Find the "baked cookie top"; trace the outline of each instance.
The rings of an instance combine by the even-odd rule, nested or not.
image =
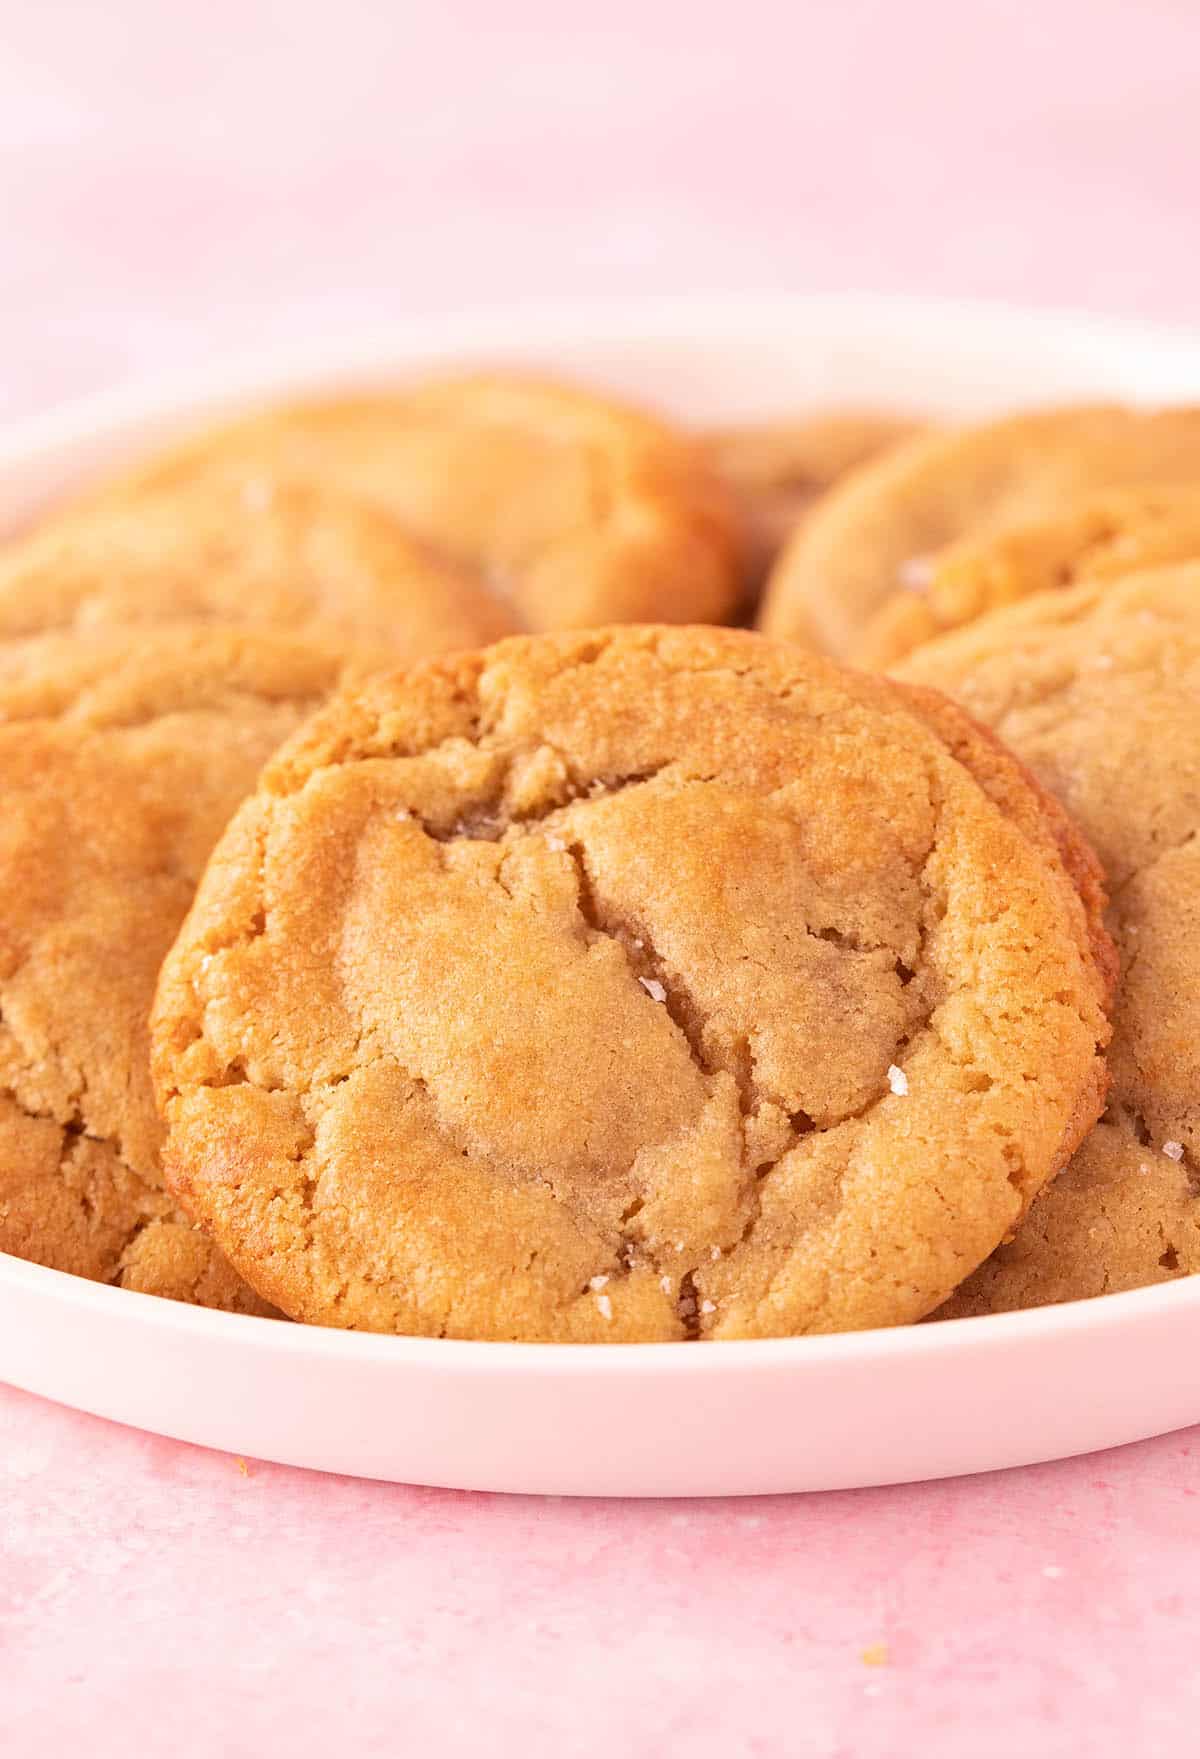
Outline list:
[[[941,551],[963,537],[1049,517],[1067,503],[1110,487],[1200,482],[1200,406],[1138,411],[1118,406],[1075,406],[1017,414],[989,423],[912,439],[858,472],[821,504],[782,554],[769,582],[762,619],[764,630],[777,637],[810,639],[837,656],[851,656],[867,623],[898,590],[925,582]]]
[[[1058,848],[1095,884],[1087,849],[998,744],[941,698],[838,669],[745,632],[636,628],[515,640],[368,682],[336,700],[281,752],[221,842],[160,982],[152,1034],[169,1184],[262,1294],[302,1320],[369,1329],[477,1338],[610,1340],[750,1337],[904,1322],[929,1311],[992,1249],[1087,1129],[1102,1105],[1106,991],[1088,914]]]
[[[1200,563],[1037,596],[923,648],[902,667],[902,676],[950,690],[1001,734],[1079,821],[1106,865],[1112,898],[1108,922],[1122,957],[1109,1060],[1113,1087],[1108,1111],[1066,1170],[1039,1199],[1024,1226],[960,1291],[949,1312],[986,1312],[1105,1293],[1200,1270],[1200,1227],[1196,1175],[1200,1158],[1200,691]]]
[[[275,633],[179,629],[48,637],[0,645],[0,1131],[0,1249],[56,1268],[151,1291],[261,1312],[263,1305],[202,1238],[193,1239],[162,1185],[148,1052],[148,1016],[159,966],[185,915],[208,854],[267,757],[342,677],[346,660],[340,648]]]
[[[927,570],[911,567],[908,587],[892,594],[869,621],[855,645],[854,663],[881,669],[897,663],[924,642],[968,624],[987,612],[1047,590],[1060,590],[1091,581],[1109,580],[1163,564],[1200,558],[1200,474],[1195,483],[1119,489],[1093,495],[1035,521],[967,536],[930,559]]]
[[[98,493],[125,499],[217,471],[244,485],[277,478],[313,482],[375,502],[455,567],[471,571],[526,629],[656,617],[668,621],[719,621],[736,609],[741,590],[741,542],[730,496],[695,440],[642,412],[581,389],[513,374],[457,377],[386,393],[355,395],[276,406],[196,437]]]
[[[710,458],[739,501],[747,533],[749,577],[752,591],[757,593],[776,555],[821,495],[852,470],[917,432],[917,422],[870,409],[825,409],[797,419],[743,424],[713,430],[705,437]]]
[[[387,512],[360,497],[326,485],[279,481],[266,474],[241,481],[201,475],[132,496],[113,495],[47,525],[0,552],[0,637],[179,621],[263,624],[378,645],[398,660],[489,643],[519,627],[510,613],[468,572],[457,569],[409,536]]]

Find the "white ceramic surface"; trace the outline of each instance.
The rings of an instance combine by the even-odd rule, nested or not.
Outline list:
[[[897,1482],[1021,1464],[1130,1441],[1200,1420],[1200,1382],[1189,1370],[1200,1341],[1200,1279],[1023,1314],[844,1336],[715,1345],[560,1346],[484,1344],[360,1335],[216,1314],[89,1283],[0,1255],[0,1379],[86,1410],[175,1437],[262,1458],[386,1479],[490,1490],[629,1495],[742,1494]],[[277,390],[385,381],[445,360],[522,361],[585,376],[698,419],[732,419],[845,399],[957,414],[1081,395],[1157,402],[1200,397],[1200,336],[1082,317],[952,304],[828,298],[655,302],[633,309],[520,311],[491,321],[450,319],[193,372],[147,390],[125,390],[0,435],[0,527],[17,527],[43,499],[209,415]]]

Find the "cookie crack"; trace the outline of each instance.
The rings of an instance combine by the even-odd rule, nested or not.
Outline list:
[[[75,1070],[74,1084],[63,1105],[56,1109],[43,1110],[30,1106],[23,1101],[16,1085],[11,1081],[0,1082],[0,1097],[7,1099],[29,1121],[53,1123],[68,1137],[89,1140],[112,1148],[124,1165],[129,1166],[121,1152],[119,1142],[108,1134],[102,1135],[88,1129],[85,1108],[89,1087],[85,1071],[81,1067]],[[6,1033],[21,1052],[21,1041],[6,1019],[2,1005],[0,1007],[0,1030]],[[63,1060],[52,1044],[51,1049],[60,1068]],[[29,1067],[28,1053],[23,1053],[24,1066]],[[136,1177],[142,1177],[130,1166]]]
[[[1125,892],[1137,882],[1145,877],[1163,861],[1180,852],[1195,842],[1200,835],[1200,827],[1193,827],[1186,834],[1157,850],[1144,862],[1129,873],[1110,893],[1110,905],[1117,904]]]
[[[549,747],[542,746],[513,754],[491,797],[444,828],[410,807],[405,809],[430,840],[443,844],[465,841],[501,842],[509,832],[533,829],[577,804],[612,798],[625,791],[652,782],[673,765],[662,764],[620,774],[594,777],[586,783],[571,781],[565,797],[551,797],[540,805],[517,811],[506,809],[502,802],[516,763]]]
[[[661,1004],[684,1040],[697,1070],[709,1084],[721,1073],[730,1076],[736,1085],[743,1122],[754,1118],[764,1105],[771,1105],[787,1118],[796,1138],[817,1128],[806,1112],[793,1110],[782,1097],[763,1088],[755,1078],[755,1057],[747,1033],[738,1033],[725,1054],[714,1054],[708,1036],[711,1021],[683,979],[656,947],[647,923],[624,915],[598,896],[584,845],[576,839],[564,849],[576,869],[578,910],[589,932],[618,942],[631,971],[652,999]],[[857,951],[876,950],[858,946],[852,936],[832,928],[809,932],[816,938]],[[897,960],[903,981],[911,981],[912,973]]]
[[[381,1062],[390,1065],[428,1107],[439,1138],[450,1151],[472,1161],[476,1154],[470,1135],[453,1127],[440,1111],[435,1090],[426,1077],[405,1067],[392,1049],[381,1049],[363,1061],[352,1058],[335,1072],[326,1073],[295,1092],[306,1123],[306,1139],[288,1158],[301,1165],[301,1176],[291,1187],[298,1203],[301,1221],[310,1251],[315,1240],[318,1177],[303,1166],[317,1139],[317,1131],[305,1101],[341,1086],[350,1076]],[[615,1224],[605,1224],[605,1232],[612,1231],[604,1247],[611,1256],[603,1260],[603,1277],[616,1286],[638,1269],[648,1269],[663,1280],[663,1272],[671,1271],[671,1283],[677,1283],[677,1269],[672,1260],[661,1261],[648,1241],[631,1233],[629,1226],[644,1207],[645,1197],[633,1195]],[[517,1165],[501,1163],[495,1168],[498,1174],[516,1183],[542,1187],[557,1206],[572,1215],[578,1213],[571,1199],[542,1168],[523,1163]],[[699,1336],[701,1298],[688,1272],[677,1284],[676,1305],[683,1331],[688,1338]],[[577,1291],[580,1296],[595,1291],[590,1280]],[[372,1275],[357,1271],[369,1284],[378,1281]],[[536,1248],[524,1268],[530,1269],[538,1254]],[[284,1187],[278,1186],[274,1195],[283,1197]],[[330,1210],[344,1207],[340,1205],[326,1205]],[[448,1327],[453,1311],[445,1318]]]
[[[652,941],[647,925],[627,920],[599,897],[582,843],[574,841],[565,850],[575,868],[577,883],[577,906],[583,922],[592,935],[615,941],[621,948],[632,973],[651,999],[661,1004],[687,1046],[692,1062],[708,1084],[721,1072],[733,1074],[736,1082],[739,1074],[711,1056],[705,1042],[706,1019],[690,991],[676,973],[672,972]]]
[[[303,1102],[319,1089],[331,1092],[354,1074],[380,1063],[388,1063],[428,1106],[438,1135],[445,1146],[468,1161],[474,1158],[470,1137],[450,1125],[440,1111],[435,1093],[426,1077],[403,1067],[393,1050],[383,1049],[348,1069],[316,1079],[298,1093],[307,1126],[306,1139],[288,1158],[302,1167],[317,1142],[317,1132]],[[643,1205],[643,1198],[635,1198],[621,1215],[611,1263],[604,1273],[604,1281],[620,1281],[645,1262],[657,1267],[651,1255],[624,1230]],[[574,1214],[575,1205],[541,1169],[524,1164],[499,1169],[515,1183],[542,1187],[558,1207]],[[313,1247],[315,1236],[318,1177],[304,1169],[294,1189],[298,1201],[309,1250]],[[530,1271],[541,1255],[540,1247],[530,1246],[521,1269]],[[445,1337],[452,1321],[455,1303],[451,1301],[438,1334]],[[358,1268],[354,1275],[372,1286],[379,1286],[380,1277]],[[343,1281],[334,1305],[341,1305],[349,1290],[349,1282]],[[343,1204],[325,1204],[325,1212],[336,1210],[347,1213]],[[593,1291],[590,1281],[579,1290],[580,1295]],[[283,1196],[283,1188],[277,1186],[275,1196]]]
[[[348,731],[319,756],[294,767],[285,760],[269,766],[260,785],[264,791],[283,798],[305,788],[314,776],[347,763],[371,758],[398,759],[427,758],[463,744],[481,750],[496,731],[496,720],[488,714],[481,686],[489,675],[489,661],[479,664],[469,680],[459,683],[450,703],[468,711],[468,726],[426,742],[407,740],[387,730],[387,709],[367,706],[368,724]],[[563,653],[559,679],[598,666],[618,643],[654,657],[671,676],[689,677],[722,676],[738,680],[758,675],[765,691],[782,701],[790,701],[805,682],[798,674],[764,672],[760,657],[748,657],[744,664],[715,659],[710,663],[680,655],[665,656],[664,648],[676,632],[652,627],[636,632],[627,627],[577,638],[575,648]],[[439,661],[429,665],[438,671]]]
[[[78,1160],[81,1144],[89,1143],[108,1150],[148,1200],[162,1197],[166,1194],[131,1163],[124,1152],[119,1135],[99,1132],[89,1127],[86,1111],[89,1085],[85,1071],[81,1067],[75,1071],[74,1085],[63,1105],[57,1108],[40,1108],[27,1103],[12,1080],[0,1081],[0,1101],[8,1102],[27,1121],[52,1125],[62,1133],[58,1159],[58,1174]],[[81,1208],[89,1221],[94,1218],[96,1206],[93,1191],[82,1185],[77,1193]],[[6,1032],[19,1048],[21,1044],[0,1007],[0,1029]],[[135,1236],[155,1216],[148,1216],[135,1228],[135,1233],[124,1240],[120,1249],[122,1256]]]
[[[271,827],[269,818],[264,814],[256,828],[254,856],[255,866],[254,895],[258,902],[245,924],[235,932],[219,939],[210,938],[205,941],[199,971],[193,979],[193,990],[198,989],[198,978],[203,973],[205,960],[250,944],[265,934],[267,926],[266,867]]]
[[[758,1167],[751,1195],[752,1210],[733,1250],[737,1250],[749,1244],[762,1220],[764,1189],[771,1176],[787,1156],[798,1148],[803,1139],[810,1136],[821,1137],[850,1124],[863,1122],[887,1097],[891,1090],[890,1083],[885,1083],[860,1106],[829,1124],[804,1130],[777,1158]],[[921,893],[921,906],[918,919],[918,942],[911,969],[897,958],[894,967],[903,986],[907,986],[924,967],[926,946],[931,927],[937,918],[937,897],[929,878],[929,868],[937,853],[943,806],[940,796],[937,801],[937,822],[931,846],[916,875]],[[902,1068],[902,1058],[920,1036],[931,1029],[937,1002],[931,993],[923,996],[918,1014],[898,1039],[893,1049],[891,1063]],[[841,1206],[844,1183],[850,1166],[843,1164],[833,1180],[831,1202],[835,1211]],[[758,1311],[768,1305],[781,1277],[786,1276],[786,1264],[769,1278],[766,1289],[757,1304]]]
[[[148,1181],[125,1157],[115,1139],[89,1129],[79,1104],[73,1100],[67,1107],[65,1116],[56,1111],[36,1108],[25,1103],[10,1082],[0,1083],[0,1100],[8,1103],[29,1122],[51,1124],[61,1132],[57,1176],[61,1178],[67,1168],[76,1162],[82,1144],[89,1143],[110,1150],[128,1176],[135,1181],[146,1201],[166,1200],[166,1193]],[[121,1240],[117,1264],[109,1281],[116,1283],[122,1270],[125,1254],[142,1231],[153,1222],[164,1218],[160,1214],[151,1213],[143,1216]],[[86,1220],[92,1221],[96,1213],[96,1200],[93,1190],[82,1184],[75,1192]],[[0,1201],[0,1221],[4,1215],[4,1205]]]
[[[8,1100],[23,1117],[34,1122],[44,1122],[52,1124],[62,1131],[65,1138],[88,1140],[106,1146],[115,1147],[110,1138],[88,1130],[79,1107],[74,1104],[67,1104],[65,1117],[56,1110],[45,1110],[30,1106],[22,1100],[17,1090],[10,1082],[0,1083],[0,1098]]]
[[[752,1086],[752,1058],[744,1036],[740,1037],[734,1066],[712,1055],[705,1040],[707,1020],[689,989],[668,966],[655,945],[646,926],[630,922],[606,905],[598,896],[582,844],[575,842],[566,848],[577,874],[577,908],[589,933],[618,942],[631,971],[651,999],[662,1005],[687,1047],[692,1062],[709,1089],[719,1073],[731,1075],[737,1088],[742,1132],[742,1170],[747,1173],[746,1126],[762,1102]],[[638,1198],[621,1215],[620,1268],[625,1275],[644,1259],[657,1272],[664,1268],[645,1240],[634,1239],[624,1230],[640,1211],[645,1200]],[[691,1269],[679,1281],[675,1297],[677,1313],[687,1339],[699,1338],[701,1301]]]
[[[401,760],[435,757],[454,748],[490,749],[487,743],[496,731],[496,721],[488,715],[480,687],[488,669],[481,664],[467,684],[459,683],[450,702],[468,711],[468,726],[426,742],[404,740],[386,730],[386,711],[381,707],[372,714],[369,725],[347,732],[317,760],[295,767],[283,762],[269,766],[260,784],[264,792],[283,799],[306,788],[316,776],[350,762],[374,758]],[[610,630],[580,639],[575,649],[563,657],[562,676],[598,665],[623,635],[621,631]],[[756,662],[750,661],[743,667],[663,664],[673,673],[699,674],[722,672],[742,678],[756,670]],[[596,786],[605,792],[616,792],[623,779],[598,777],[585,784],[576,782],[574,798]],[[661,660],[662,633],[652,629],[638,647]],[[513,763],[530,752],[529,748],[508,752],[507,780]],[[537,813],[510,815],[509,823],[533,822]],[[630,780],[646,779],[669,765],[633,775]],[[532,749],[554,749],[544,741]]]
[[[1101,1120],[1115,1127],[1126,1127],[1139,1145],[1154,1153],[1163,1155],[1180,1168],[1187,1179],[1192,1195],[1200,1198],[1200,1164],[1181,1138],[1168,1136],[1156,1145],[1154,1135],[1142,1114],[1124,1098],[1113,1096]]]
[[[745,1033],[737,1037],[732,1058],[714,1055],[706,1036],[709,1022],[693,995],[657,948],[645,924],[622,915],[599,896],[583,845],[575,840],[565,851],[576,867],[578,911],[588,933],[617,941],[633,974],[655,1001],[662,1004],[685,1042],[694,1065],[709,1087],[721,1072],[732,1077],[737,1088],[742,1126],[742,1168],[748,1179],[742,1195],[753,1207],[731,1252],[745,1245],[762,1217],[762,1183],[806,1135],[823,1135],[869,1114],[888,1091],[886,1083],[868,1097],[860,1107],[819,1128],[807,1113],[790,1108],[781,1098],[762,1089],[755,1079],[753,1053]],[[792,1138],[774,1159],[750,1166],[747,1148],[747,1128],[764,1105],[773,1106],[787,1119]],[[689,1269],[679,1281],[676,1297],[677,1312],[689,1340],[701,1336],[704,1307],[697,1269]],[[933,1003],[926,1001],[920,1016],[897,1043],[892,1059],[899,1059],[930,1018]],[[921,964],[932,897],[924,881],[926,901],[914,966]],[[858,950],[850,937],[832,930],[813,936]],[[915,973],[896,959],[902,982],[912,981]],[[642,1255],[645,1243],[630,1244],[632,1253]],[[661,1269],[651,1253],[650,1262]]]

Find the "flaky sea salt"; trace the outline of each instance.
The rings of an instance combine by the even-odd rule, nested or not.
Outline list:
[[[713,1245],[711,1249],[710,1256],[713,1261],[719,1260],[722,1255],[722,1248],[718,1245]]]
[[[709,1314],[716,1311],[716,1305],[713,1301],[706,1299],[700,1305],[700,1312],[704,1314]]]
[[[899,1066],[892,1064],[889,1068],[887,1073],[888,1083],[892,1093],[899,1096],[907,1096],[909,1091],[908,1077]]]
[[[602,1294],[597,1297],[597,1306],[603,1318],[610,1321],[612,1317],[612,1306],[611,1299],[606,1295]]]
[[[547,848],[555,852],[563,852],[566,848],[566,844],[564,838],[552,833],[546,836],[545,840]]]
[[[589,1288],[594,1292],[598,1292],[606,1286],[609,1280],[609,1276],[605,1274],[599,1274],[591,1278],[589,1282]]]
[[[1178,1162],[1182,1161],[1184,1154],[1183,1144],[1175,1140],[1168,1140],[1163,1143],[1162,1150],[1163,1154],[1173,1161]]]
[[[665,1002],[666,996],[665,987],[656,979],[641,977],[638,981],[654,1001],[661,1003]]]
[[[663,1293],[670,1296],[672,1292],[672,1282],[670,1276],[663,1276],[660,1280],[660,1287]]]

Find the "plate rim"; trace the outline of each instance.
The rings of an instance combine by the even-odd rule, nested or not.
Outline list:
[[[609,301],[598,299],[554,299],[412,314],[355,331],[351,338],[290,337],[276,344],[227,348],[197,364],[136,372],[118,383],[57,402],[44,410],[0,422],[0,473],[14,468],[35,452],[68,445],[94,430],[173,413],[186,403],[200,411],[280,384],[360,371],[417,351],[433,356],[461,348],[467,352],[510,345],[514,333],[538,336],[525,344],[532,352],[567,342],[578,347],[590,335],[607,343],[650,342],[665,330],[673,341],[741,340],[760,332],[799,332],[800,327],[833,322],[852,329],[898,324],[936,334],[964,326],[1026,333],[1044,343],[1052,332],[1086,346],[1140,348],[1168,354],[1193,353],[1200,371],[1200,327],[1070,306],[1033,306],[1007,300],[820,290],[795,293],[667,293]]]
[[[679,1342],[569,1343],[456,1339],[360,1331],[209,1309],[107,1284],[31,1263],[0,1252],[0,1283],[12,1292],[26,1292],[110,1322],[124,1316],[159,1332],[229,1343],[239,1338],[275,1353],[317,1355],[376,1365],[388,1361],[410,1368],[435,1366],[458,1373],[577,1374],[585,1363],[588,1372],[656,1374],[670,1362],[673,1371],[744,1374],[752,1366],[775,1369],[800,1357],[806,1366],[833,1366],[845,1356],[884,1364],[896,1356],[936,1358],[968,1345],[983,1351],[1029,1341],[1031,1334],[1057,1339],[1082,1332],[1156,1321],[1169,1313],[1200,1308],[1200,1276],[1188,1276],[1136,1289],[1016,1311],[837,1333],[810,1333],[777,1338],[709,1340],[711,1348],[681,1349]]]

